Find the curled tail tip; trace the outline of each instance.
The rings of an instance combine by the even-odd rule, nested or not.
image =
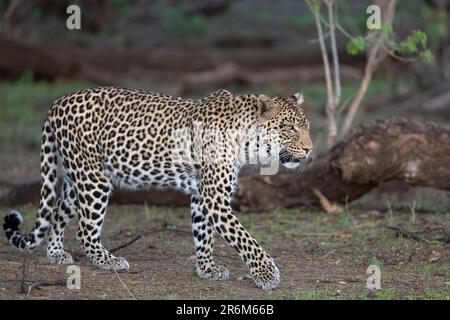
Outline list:
[[[13,245],[21,250],[26,249],[27,245],[26,240],[26,236],[22,235],[20,231],[20,226],[23,220],[21,214],[17,211],[13,210],[4,217],[3,229],[6,237],[9,242]]]
[[[10,229],[13,230],[18,230],[23,221],[23,219],[21,215],[18,211],[12,210],[11,212],[7,214],[4,218],[4,224],[3,226],[4,230]]]

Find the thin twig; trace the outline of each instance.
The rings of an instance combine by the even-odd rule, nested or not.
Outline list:
[[[400,61],[405,62],[414,62],[419,60],[417,58],[413,58],[403,57],[398,55],[384,44],[385,43],[381,43],[381,46],[386,53],[393,58]]]
[[[353,36],[347,31],[343,28],[341,24],[336,22],[336,27],[343,35],[349,39],[351,39],[355,37]]]
[[[66,284],[66,279],[57,279],[59,280],[49,281],[45,280],[41,281],[36,281],[29,285],[27,292],[27,295],[30,295],[33,288],[36,288],[42,286],[65,286]]]
[[[327,99],[326,110],[327,120],[328,134],[327,143],[330,148],[332,146],[337,135],[337,126],[335,118],[334,109],[334,98],[333,85],[331,76],[330,65],[327,52],[328,53],[324,38],[324,33],[322,27],[321,16],[319,11],[312,8],[311,9],[314,16],[317,30],[324,68],[327,92]]]
[[[131,240],[116,247],[110,250],[111,254],[112,253],[128,246],[129,246],[138,240],[142,238],[142,235],[139,235],[137,236]]]
[[[334,83],[335,87],[334,96],[334,109],[339,105],[341,96],[341,87],[340,70],[339,59],[337,51],[336,37],[336,33],[335,31],[336,27],[334,19],[334,10],[333,10],[335,2],[332,0],[327,2],[328,14],[329,16],[331,49],[333,61],[334,73]]]
[[[126,284],[124,283],[116,270],[113,270],[117,277],[121,283],[125,288],[128,291],[129,295],[134,299],[132,300],[136,300],[136,297],[134,295],[130,290]]]
[[[428,243],[430,243],[430,241],[418,235],[407,230],[400,224],[398,225],[380,225],[383,227],[387,229],[393,230],[397,232],[397,234],[401,235],[407,238],[418,241],[422,241]]]
[[[310,44],[314,44],[319,42],[321,40],[318,38],[311,38],[313,39],[309,39],[308,42]],[[324,33],[323,37],[325,38],[323,39],[328,39],[330,37],[330,33],[329,32],[325,32],[327,33]]]
[[[36,281],[37,280],[27,279],[1,279],[0,277],[0,283],[17,282],[21,282],[19,283],[26,282],[31,282],[31,283]]]
[[[341,139],[346,136],[349,132],[357,112],[361,105],[373,76],[375,70],[383,59],[384,60],[388,54],[382,47],[383,44],[386,39],[378,32],[373,32],[372,35],[376,35],[378,38],[369,51],[369,56],[364,71],[364,75],[358,90],[357,94],[353,100],[345,117],[344,122],[340,130],[339,138]],[[397,0],[379,2],[384,4],[382,10],[386,11],[383,20],[383,24],[391,24],[394,17]]]
[[[51,281],[52,280],[42,280],[26,279],[22,277],[21,279],[1,279],[0,277],[0,283],[8,283],[19,282],[21,285],[21,289],[22,293],[27,293],[27,295],[30,295],[33,288],[36,288],[42,286],[65,286],[67,281],[66,279],[59,279]],[[23,276],[23,272],[22,270],[22,274]],[[27,288],[27,284],[28,282],[28,286]]]
[[[135,237],[129,241],[119,245],[114,248],[110,250],[110,252],[114,252],[129,246],[135,242],[143,237],[159,232],[163,232],[167,231],[186,234],[192,235],[192,231],[191,230],[187,230],[181,229],[173,225],[169,225],[161,228],[156,229],[152,229],[152,230],[142,234]]]
[[[27,292],[25,286],[25,281],[27,273],[27,267],[28,259],[31,253],[26,249],[24,252],[24,254],[21,269],[21,289],[22,293],[23,293]]]

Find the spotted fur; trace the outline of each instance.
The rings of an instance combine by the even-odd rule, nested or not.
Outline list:
[[[261,155],[268,158],[275,152],[287,167],[307,157],[312,147],[309,135],[309,124],[299,104],[298,96],[286,98],[250,95],[235,96],[223,89],[199,100],[178,98],[160,94],[110,87],[103,87],[79,91],[62,97],[52,105],[42,131],[41,160],[41,197],[37,218],[30,233],[24,234],[20,232],[21,214],[14,210],[4,218],[4,231],[10,243],[22,250],[33,250],[48,236],[47,257],[52,264],[72,264],[73,259],[63,246],[64,228],[75,215],[79,216],[77,238],[83,251],[98,268],[113,270],[129,270],[129,264],[124,258],[113,256],[101,243],[101,233],[106,209],[114,187],[128,188],[173,187],[191,194],[192,229],[196,253],[196,269],[199,277],[214,280],[226,280],[229,276],[228,270],[213,261],[214,234],[218,234],[236,251],[247,265],[256,284],[263,289],[276,288],[280,281],[280,273],[273,260],[241,224],[232,212],[230,202],[237,183],[238,171],[244,164]],[[258,136],[248,134],[253,130],[257,132],[276,133],[277,139],[260,140]],[[58,160],[62,168],[62,191],[59,197],[56,192]],[[240,132],[239,138],[227,133]],[[181,147],[181,153],[173,152]]]

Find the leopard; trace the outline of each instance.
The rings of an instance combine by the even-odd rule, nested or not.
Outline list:
[[[63,246],[65,228],[74,217],[78,218],[77,240],[86,257],[98,268],[114,271],[127,271],[131,267],[125,258],[114,255],[103,246],[101,239],[102,229],[108,204],[115,189],[130,189],[175,188],[190,195],[190,210],[195,251],[195,269],[199,278],[213,280],[228,280],[229,270],[215,262],[213,256],[214,243],[216,234],[235,250],[247,267],[256,286],[268,291],[279,286],[281,278],[279,269],[272,258],[240,223],[231,206],[238,184],[239,172],[244,166],[270,159],[292,169],[310,157],[313,146],[309,132],[310,124],[302,107],[303,95],[298,93],[286,98],[261,94],[233,94],[226,90],[219,90],[202,98],[187,98],[117,87],[97,87],[77,91],[61,97],[51,105],[44,122],[41,138],[40,161],[41,189],[37,216],[29,233],[21,231],[22,214],[14,209],[4,216],[3,230],[9,243],[23,252],[31,252],[46,239],[49,264],[74,264],[73,256]]]

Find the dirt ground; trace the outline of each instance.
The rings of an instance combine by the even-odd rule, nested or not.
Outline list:
[[[105,223],[103,237],[105,246],[111,249],[126,243],[140,236],[135,242],[114,253],[127,258],[131,268],[129,272],[117,274],[95,268],[81,252],[75,239],[76,222],[69,225],[66,235],[66,247],[76,258],[75,264],[81,268],[81,290],[69,289],[64,286],[45,286],[32,289],[29,295],[20,292],[20,282],[7,280],[20,279],[23,255],[14,249],[4,240],[0,241],[0,299],[450,299],[450,244],[436,239],[442,238],[450,217],[450,213],[400,212],[395,210],[360,212],[356,209],[332,215],[321,212],[307,212],[297,209],[255,214],[239,214],[240,220],[274,258],[282,273],[281,286],[277,289],[267,292],[257,288],[249,277],[248,271],[235,252],[226,246],[221,239],[216,240],[216,261],[230,269],[230,280],[219,282],[201,280],[195,275],[194,266],[195,258],[189,223],[189,208],[160,208],[141,206],[111,206]],[[67,278],[66,266],[48,265],[43,246],[30,257],[27,266],[27,279],[57,280]],[[371,263],[381,267],[381,290],[370,290],[366,288],[367,277],[366,270]],[[382,226],[399,224],[419,236],[420,240],[407,239]],[[25,227],[30,228],[34,215],[35,207],[27,206],[18,209],[25,215]],[[1,208],[2,215],[11,208]]]

